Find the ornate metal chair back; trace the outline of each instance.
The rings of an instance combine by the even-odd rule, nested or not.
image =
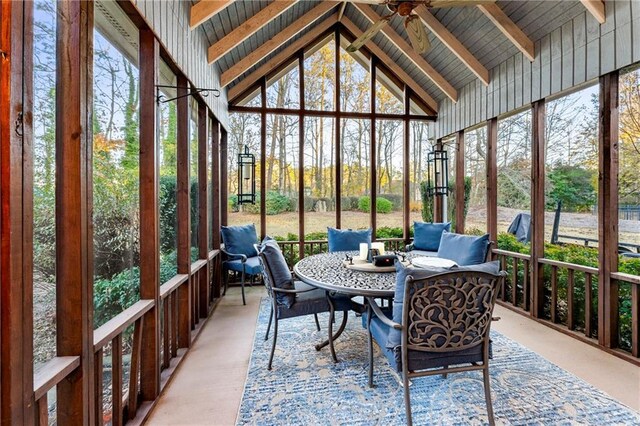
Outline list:
[[[488,344],[492,314],[502,276],[472,271],[462,271],[435,275],[425,279],[415,280],[409,275],[405,284],[405,295],[403,309],[403,344],[410,350],[429,352],[453,352],[468,349],[484,343]]]

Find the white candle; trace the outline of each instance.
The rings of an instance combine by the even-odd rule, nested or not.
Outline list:
[[[384,244],[383,242],[374,242],[371,244],[371,248],[373,249],[377,249],[378,250],[380,255],[385,255]]]
[[[368,256],[368,244],[366,243],[360,243],[360,252],[359,256],[360,260],[362,260],[366,261]]]

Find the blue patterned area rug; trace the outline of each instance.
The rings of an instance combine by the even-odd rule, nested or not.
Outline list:
[[[360,319],[351,312],[346,330],[336,343],[336,350],[340,363],[332,363],[328,347],[316,352],[314,344],[326,338],[327,315],[321,317],[322,331],[317,332],[312,316],[280,321],[278,341],[272,371],[266,370],[272,341],[264,341],[269,313],[269,301],[263,300],[259,315],[251,360],[237,424],[277,425],[360,424],[401,425],[406,423],[402,386],[375,344],[374,373],[375,389],[367,387],[367,338]],[[492,395],[496,423],[517,425],[582,424],[602,425],[633,424],[640,425],[640,415],[583,381],[501,334],[492,332],[494,358],[490,364]],[[464,425],[487,424],[487,419],[481,372],[451,373],[446,380],[440,375],[412,380],[411,394],[414,423],[418,425]]]

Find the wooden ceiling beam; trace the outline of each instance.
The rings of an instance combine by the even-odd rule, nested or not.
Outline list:
[[[426,6],[420,5],[414,10],[428,29],[459,59],[487,86],[489,83],[489,72],[447,28],[430,12]]]
[[[308,12],[281,31],[268,41],[263,44],[221,74],[221,86],[225,87],[236,79],[253,66],[261,61],[274,51],[283,45],[325,14],[330,10],[336,6],[339,2],[326,0],[321,3]]]
[[[458,96],[457,90],[439,73],[399,34],[394,30],[392,26],[388,24],[383,27],[381,31],[405,56],[409,58],[418,69],[428,78],[448,97],[454,102],[457,102]],[[360,3],[353,3],[356,8],[372,23],[379,21],[381,18],[370,6]]]
[[[581,0],[581,2],[584,6],[600,24],[604,24],[606,21],[606,16],[605,5],[604,1],[600,0]]]
[[[235,1],[236,0],[202,0],[191,6],[190,13],[190,27],[192,31],[200,25],[208,20]]]
[[[208,52],[208,62],[213,63],[265,26],[295,4],[299,0],[275,0],[267,6],[251,17],[221,39],[209,47]]]
[[[492,3],[476,5],[500,30],[525,56],[529,61],[533,62],[535,57],[534,47],[534,43],[502,10],[498,5]]]
[[[419,97],[436,114],[438,109],[438,103],[397,64],[378,46],[370,39],[364,46],[375,56],[392,72],[401,80],[411,88],[415,95]],[[351,21],[347,17],[343,17],[340,23],[357,38],[361,36],[363,32]]]
[[[325,19],[316,25],[309,31],[290,45],[265,63],[249,75],[241,80],[234,86],[228,90],[228,99],[232,101],[256,83],[263,77],[276,69],[286,61],[295,56],[296,52],[303,48],[327,31],[338,22],[338,13],[336,12]]]

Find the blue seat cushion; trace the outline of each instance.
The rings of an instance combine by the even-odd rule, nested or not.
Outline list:
[[[244,270],[246,274],[251,275],[256,275],[262,273],[262,266],[260,265],[258,257],[255,256],[247,258],[247,260],[244,264]],[[240,259],[236,260],[232,260],[225,262],[227,269],[239,272],[243,272],[243,265]]]
[[[372,233],[371,229],[363,230],[357,230],[355,231],[350,229],[344,230],[328,227],[328,249],[330,253],[340,251],[350,251],[359,250],[360,246],[360,243],[371,243],[371,239]]]
[[[418,370],[436,368],[442,368],[454,365],[464,364],[476,362],[481,362],[483,358],[483,348],[481,344],[472,348],[459,351],[447,352],[432,352],[416,351],[410,350],[408,353],[408,363],[409,370]],[[384,344],[388,341],[389,335],[394,329],[381,321],[374,313],[371,321],[370,328],[373,339],[377,342],[382,352],[385,356],[393,369],[398,372],[402,372],[402,359],[401,346],[389,347]],[[363,326],[366,327],[368,313],[364,312],[362,316]],[[491,343],[489,349],[491,358],[492,352]]]
[[[278,317],[282,319],[326,312],[330,312],[330,307],[324,290],[316,288],[300,281],[294,281],[295,290],[311,290],[297,294],[294,302],[291,306],[278,305]],[[352,305],[349,297],[341,295],[331,297],[335,312],[350,310]]]
[[[250,257],[258,256],[254,246],[259,242],[257,235],[256,229],[254,224],[247,224],[249,225],[231,226],[221,226],[221,235],[227,252],[234,254],[241,254]]]
[[[413,244],[415,249],[426,251],[437,251],[439,247],[441,238],[443,231],[450,231],[450,222],[444,223],[436,223],[414,222],[414,240]]]
[[[436,257],[437,255],[437,251],[433,251],[415,250],[415,249],[410,251],[411,254],[416,255],[427,257]]]
[[[441,239],[440,246],[438,250],[438,257],[452,260],[461,266],[468,265],[475,265],[485,262],[490,243],[489,234],[478,236],[463,235],[444,231]]]
[[[276,288],[285,289],[290,290],[294,288],[293,278],[288,266],[279,246],[275,240],[271,239],[265,239],[259,247],[258,245],[258,250],[264,257],[263,261],[265,262],[269,273],[269,279],[272,280],[271,285]],[[279,305],[284,305],[288,308],[294,304],[296,298],[296,294],[290,294],[275,292],[276,298]]]

